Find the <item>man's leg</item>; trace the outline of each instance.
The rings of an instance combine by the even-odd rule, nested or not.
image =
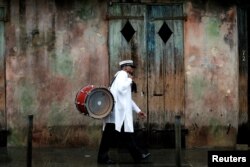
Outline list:
[[[128,149],[130,153],[134,160],[135,161],[137,162],[141,160],[142,158],[142,152],[141,150],[136,143],[134,138],[133,133],[125,133],[127,143]]]
[[[142,158],[142,153],[140,149],[136,143],[133,135],[135,134],[133,133],[124,132],[124,126],[122,126],[121,132],[119,138],[120,136],[119,140],[124,142],[125,145],[131,155],[135,162],[136,161],[140,161]]]
[[[109,158],[109,157],[108,153],[111,146],[115,144],[113,143],[116,142],[116,137],[115,124],[109,123],[107,123],[104,130],[102,134],[102,138],[100,143],[98,155],[98,162],[101,163],[108,163],[108,161],[111,162]]]

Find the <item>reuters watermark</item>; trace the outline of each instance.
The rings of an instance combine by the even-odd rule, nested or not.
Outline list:
[[[250,151],[208,151],[208,167],[250,167]]]

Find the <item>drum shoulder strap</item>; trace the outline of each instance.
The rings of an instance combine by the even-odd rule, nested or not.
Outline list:
[[[119,73],[118,71],[114,76],[112,80],[111,81],[110,85],[109,86],[110,89],[112,85],[116,78]]]
[[[110,87],[111,87],[113,83],[116,78],[116,76],[114,76],[109,86]]]

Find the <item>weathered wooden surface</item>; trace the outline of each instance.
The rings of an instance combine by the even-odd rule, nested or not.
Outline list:
[[[119,63],[121,60],[128,59],[133,59],[137,67],[134,74],[134,79],[137,85],[137,90],[138,92],[134,94],[134,99],[143,111],[147,112],[147,74],[146,70],[147,66],[147,61],[145,49],[145,45],[144,26],[144,22],[143,18],[145,10],[145,6],[141,5],[115,5],[115,4],[109,7],[109,16],[112,17],[112,16],[119,17],[124,17],[124,19],[109,19],[109,42],[110,68],[110,78],[112,78],[115,73],[120,70]],[[131,17],[142,17],[142,19],[129,19],[129,20],[135,31],[135,33],[132,38],[128,43],[120,32],[126,23],[127,21],[126,16]]]
[[[174,116],[177,114],[184,116],[184,77],[183,46],[183,19],[178,20],[173,18],[180,18],[183,16],[182,11],[182,5],[158,5],[153,6],[121,4],[114,4],[109,7],[109,46],[111,74],[112,76],[118,69],[118,62],[124,59],[133,59],[137,66],[135,74],[135,81],[138,87],[138,92],[133,95],[135,102],[139,105],[142,110],[148,114],[148,119],[140,128],[146,127],[150,132],[151,138],[154,138],[154,130],[165,130],[168,124],[174,124]],[[130,42],[126,40],[120,32],[128,20],[136,31]],[[173,32],[166,44],[161,38],[158,32],[165,22]]]
[[[148,4],[127,4],[122,8],[114,5],[110,9],[106,1],[50,0],[13,0],[9,2],[10,7],[8,20],[0,28],[1,37],[0,42],[5,42],[5,48],[0,50],[6,62],[0,61],[0,82],[2,87],[4,73],[6,72],[6,86],[1,89],[0,118],[1,124],[6,118],[8,127],[12,132],[9,141],[9,145],[24,145],[26,138],[27,115],[34,114],[34,145],[83,146],[97,146],[101,132],[101,121],[97,121],[79,114],[75,107],[74,100],[77,91],[83,86],[89,84],[108,85],[114,73],[119,69],[118,64],[120,60],[130,58],[134,60],[137,66],[135,74],[135,80],[138,86],[138,92],[133,95],[135,100],[142,109],[148,113],[148,119],[139,126],[160,130],[171,127],[176,113],[181,114],[182,118],[182,123],[189,131],[186,142],[187,147],[212,146],[235,146],[238,129],[238,125],[246,122],[247,112],[246,82],[247,78],[245,73],[239,73],[239,62],[239,55],[243,55],[242,49],[238,50],[237,10],[235,4],[224,2],[209,1],[205,4],[195,1],[185,1],[182,5],[170,4],[159,0],[157,4],[151,7],[153,1],[141,1]],[[136,32],[128,43],[120,32],[128,19]],[[166,44],[161,39],[158,34],[159,29],[164,21],[173,32]],[[187,20],[180,20],[179,16],[182,12],[181,5],[183,9],[183,15],[187,15]],[[106,19],[107,10],[117,18]],[[5,106],[4,91],[6,92],[6,111],[2,110]],[[150,17],[161,17],[163,16],[167,18],[150,19]],[[241,71],[247,71],[243,65]],[[170,19],[173,15],[175,19]]]
[[[183,24],[184,20],[177,20],[173,18],[178,17],[182,17],[182,5],[172,5],[166,6],[154,6],[148,7],[149,13],[149,19],[147,35],[148,35],[147,41],[148,65],[148,95],[149,99],[148,108],[150,123],[153,127],[151,128],[161,129],[165,129],[166,124],[173,124],[175,115],[179,114],[184,116],[184,77],[183,50]],[[166,23],[172,32],[171,36],[165,44],[158,33],[164,22]],[[164,19],[164,17],[168,18],[170,19]]]

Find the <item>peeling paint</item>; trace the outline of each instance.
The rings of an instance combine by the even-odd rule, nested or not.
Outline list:
[[[197,10],[196,13],[201,13],[201,20],[193,19],[192,14],[186,24],[187,30],[185,36],[185,51],[186,55],[185,59],[187,83],[186,118],[186,125],[191,128],[189,129],[194,131],[187,136],[187,142],[189,146],[194,145],[213,145],[211,146],[224,145],[233,146],[235,142],[235,136],[237,132],[237,126],[238,100],[237,81],[238,75],[236,72],[238,67],[237,64],[237,50],[235,47],[236,43],[235,42],[237,32],[235,28],[235,8],[231,8],[228,10],[218,6],[216,11],[212,10],[214,5],[207,6],[206,10],[197,8],[193,9],[193,7],[190,3],[188,6],[188,11],[193,11]],[[196,37],[190,27],[196,27],[198,37]],[[229,124],[231,128],[227,128]],[[219,142],[215,140],[221,140]]]
[[[70,54],[68,54],[64,52],[59,55],[55,56],[54,57],[54,58],[51,64],[51,67],[55,73],[56,74],[62,75],[63,76],[68,77],[72,76],[73,70],[73,64],[72,60],[69,55]]]
[[[88,20],[92,18],[92,19],[95,18],[95,11],[94,6],[85,5],[85,6],[78,10],[80,11],[77,11],[77,15],[81,18],[80,19],[84,20]]]
[[[209,37],[216,38],[219,38],[220,33],[219,29],[220,31],[220,21],[216,18],[211,18],[208,22],[208,24],[206,28],[206,32],[208,32]],[[215,40],[217,39],[213,39]]]
[[[198,99],[204,98],[203,97],[205,94],[205,90],[207,86],[207,84],[203,77],[194,77],[192,80],[192,91],[195,95],[195,99],[197,100]]]
[[[51,109],[48,114],[48,125],[49,127],[57,125],[64,125],[65,123],[66,117],[65,112],[64,114],[61,110],[61,106],[60,108],[59,103],[53,102],[52,101],[51,108]]]
[[[36,110],[36,91],[34,86],[28,84],[26,85],[22,85],[24,86],[17,88],[19,89],[15,89],[19,92],[16,93],[19,95],[20,101],[20,111],[24,117],[25,116],[31,114]]]

